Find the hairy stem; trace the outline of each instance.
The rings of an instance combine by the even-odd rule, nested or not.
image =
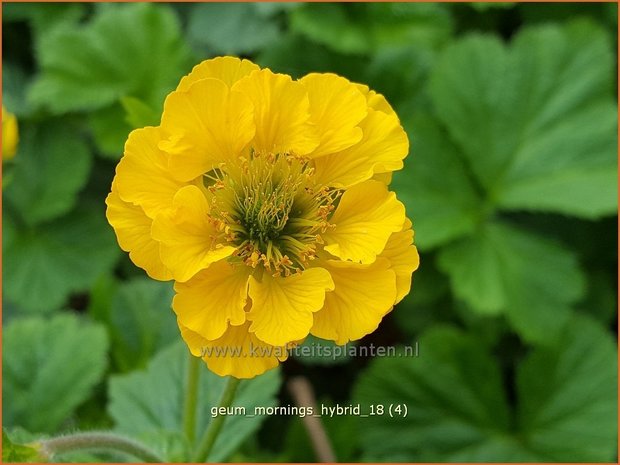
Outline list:
[[[67,435],[55,438],[37,441],[42,455],[50,459],[57,454],[65,452],[88,449],[95,450],[108,450],[120,452],[128,454],[145,462],[152,463],[164,462],[163,458],[159,457],[155,452],[139,442],[117,434],[106,432],[86,432]]]
[[[302,420],[316,455],[319,462],[326,463],[336,463],[336,457],[330,440],[322,423],[320,418],[315,416],[304,416]],[[300,376],[290,379],[288,384],[288,388],[296,404],[301,407],[312,407],[314,411],[317,411],[316,401],[313,389],[309,381],[305,377]]]

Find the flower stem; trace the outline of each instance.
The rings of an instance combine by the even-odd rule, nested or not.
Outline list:
[[[185,397],[185,401],[183,418],[184,432],[190,444],[193,444],[195,439],[196,414],[197,404],[197,397],[201,363],[201,358],[193,356],[190,352],[189,357],[190,357],[188,365],[186,390]]]
[[[156,453],[139,442],[113,433],[103,432],[88,432],[84,433],[77,433],[55,438],[37,441],[41,454],[50,459],[55,455],[65,452],[88,449],[105,450],[111,450],[125,453],[140,459],[145,462],[152,463],[164,462],[163,458],[159,457]]]
[[[226,418],[226,415],[219,415],[211,420],[201,440],[194,461],[203,463],[206,462],[213,447]],[[240,380],[230,376],[218,405],[218,407],[222,407],[226,408],[232,405]]]

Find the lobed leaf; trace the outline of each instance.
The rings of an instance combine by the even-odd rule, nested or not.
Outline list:
[[[3,424],[9,426],[20,426],[34,432],[55,432],[78,406],[89,397],[94,386],[102,380],[107,363],[106,357],[108,342],[104,329],[101,325],[81,319],[74,315],[66,313],[47,319],[36,317],[14,319],[5,326],[3,337]]]
[[[42,312],[59,309],[72,292],[85,291],[91,287],[100,274],[110,272],[120,253],[118,246],[112,232],[105,222],[103,211],[84,206],[80,206],[69,215],[33,228],[18,226],[10,214],[3,212],[3,281],[4,297],[26,311]]]
[[[612,72],[613,54],[603,31],[586,21],[563,26],[542,26],[521,31],[508,47],[492,36],[470,36],[448,48],[431,76],[430,91],[439,116],[459,146],[491,203],[503,209],[557,212],[585,218],[596,218],[614,213],[617,208],[616,150],[617,144],[617,108],[613,98]]]
[[[561,329],[561,337],[552,346],[533,349],[517,368],[517,405],[509,408],[498,367],[491,353],[472,336],[456,329],[436,327],[420,337],[420,358],[377,358],[358,382],[353,398],[363,406],[371,404],[407,404],[408,416],[368,416],[361,431],[361,444],[365,454],[363,459],[375,461],[452,462],[498,462],[506,460],[524,462],[602,462],[615,460],[617,403],[616,392],[617,378],[615,344],[607,331],[592,319],[575,316]]]
[[[109,384],[110,403],[108,410],[119,432],[136,436],[151,443],[170,460],[183,461],[189,460],[187,446],[178,432],[183,430],[183,414],[186,373],[190,355],[182,342],[178,342],[157,354],[151,361],[146,370],[111,377]],[[250,435],[256,431],[266,416],[233,415],[227,417],[209,458],[209,462],[223,462]],[[271,370],[263,375],[241,383],[232,407],[245,407],[247,415],[253,415],[255,406],[267,407],[275,405],[275,397],[280,385],[280,375],[278,370]],[[196,416],[196,431],[204,432],[212,419],[211,408],[216,406],[228,380],[211,372],[201,365]]]
[[[181,75],[189,71],[189,51],[182,39],[178,21],[174,14],[167,8],[146,3],[126,5],[110,5],[99,10],[89,24],[59,27],[50,32],[42,42],[36,45],[41,72],[31,89],[30,97],[34,103],[48,108],[55,113],[84,110],[96,110],[111,104],[124,96],[135,96],[158,106],[162,104],[164,95],[172,89]]]

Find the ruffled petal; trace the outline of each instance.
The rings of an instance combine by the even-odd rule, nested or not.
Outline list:
[[[357,126],[367,116],[367,106],[365,98],[355,85],[346,79],[333,74],[324,74],[312,73],[299,80],[307,89],[310,105],[310,120],[315,126],[320,139],[319,145],[309,156],[314,158],[340,151],[357,143],[362,139],[362,129]]]
[[[192,354],[203,359],[211,371],[221,376],[231,376],[244,379],[252,378],[278,366],[279,362],[286,360],[288,353],[286,347],[273,347],[259,340],[254,334],[249,332],[249,322],[239,326],[229,326],[223,336],[214,341],[210,341],[180,324],[181,334]]]
[[[334,291],[326,294],[324,307],[318,312],[314,314],[314,323],[311,330],[311,334],[324,339],[332,340],[341,345],[349,341],[359,339],[375,330],[385,314],[389,312],[393,306],[396,295],[396,280],[395,273],[391,270],[388,260],[380,258],[371,265],[362,265],[349,262],[330,260],[321,262],[320,266],[325,267],[331,275],[335,286]]]
[[[319,140],[313,125],[309,122],[310,115],[309,111],[310,105],[306,89],[303,84],[293,81],[289,75],[275,74],[268,69],[264,69],[252,73],[239,81],[233,86],[233,90],[238,90],[250,98],[254,106],[254,113],[256,133],[252,146],[257,152],[274,153],[291,153],[301,156],[311,153],[318,145]]]
[[[401,169],[409,148],[408,138],[395,115],[389,115],[369,108],[367,117],[359,124],[363,131],[363,138],[359,143],[338,153],[327,155],[314,160],[317,180],[323,184],[338,187],[348,187],[371,178],[373,174],[388,172]]]
[[[386,172],[384,173],[378,173],[373,175],[372,179],[375,180],[382,182],[388,186],[390,185],[392,181],[393,173],[391,172]]]
[[[329,230],[322,236],[325,243],[325,250],[331,254],[342,259],[366,264],[374,262],[376,258],[384,249],[391,234],[401,230],[406,219],[404,205],[396,199],[395,193],[389,191],[383,182],[370,180],[361,184],[355,185],[344,193],[330,221],[335,227]]]
[[[236,248],[218,242],[218,232],[213,223],[209,221],[207,200],[201,190],[195,186],[186,186],[177,192],[173,201],[173,208],[168,211],[163,211],[154,219],[151,231],[153,238],[160,242],[160,255],[163,262],[171,271],[175,280],[184,282],[213,263],[232,254]]]
[[[159,243],[151,238],[151,229],[152,221],[145,213],[142,208],[122,200],[118,194],[114,183],[112,189],[106,200],[107,209],[106,214],[107,219],[114,229],[121,249],[129,253],[130,259],[139,267],[144,269],[149,276],[154,279],[164,281],[172,279],[171,273],[161,260],[159,250]]]
[[[174,91],[166,98],[161,125],[168,137],[158,145],[170,155],[168,166],[171,173],[180,180],[189,181],[205,173],[234,156],[238,156],[254,136],[255,132],[253,109],[250,99],[239,92],[231,91],[223,81],[212,79],[205,79],[194,82],[186,91]]]
[[[355,85],[358,90],[365,96],[368,106],[374,110],[380,111],[388,115],[396,115],[396,113],[388,102],[383,95],[378,93],[371,89],[367,86],[363,84],[356,83]]]
[[[236,82],[253,71],[260,69],[259,66],[246,59],[240,59],[236,57],[225,56],[206,60],[195,66],[190,73],[181,80],[176,90],[186,91],[194,82],[202,79],[209,78],[219,79],[230,87]]]
[[[250,279],[249,294],[252,299],[252,307],[246,318],[252,322],[250,329],[261,340],[271,345],[280,346],[306,337],[313,323],[313,318],[312,314],[322,308],[326,292],[333,289],[333,282],[328,272],[321,268],[312,268],[298,274],[287,277],[273,277],[266,272],[260,282],[252,276]]]
[[[220,338],[226,330],[229,323],[235,327],[242,324],[246,321],[244,309],[246,305],[248,292],[248,280],[251,268],[241,265],[232,265],[224,259],[211,265],[206,269],[200,272],[187,282],[175,284],[175,295],[172,306],[181,324],[209,340],[214,340]]]
[[[390,260],[390,268],[396,273],[396,282],[397,292],[395,304],[401,301],[409,292],[411,288],[411,279],[413,272],[419,267],[419,255],[417,249],[413,244],[414,233],[412,229],[412,225],[409,219],[407,219],[402,231],[394,233],[390,236],[385,248],[379,256]]]
[[[152,219],[160,211],[171,207],[174,196],[179,189],[187,184],[172,177],[168,169],[168,155],[159,149],[158,145],[162,138],[160,127],[145,127],[131,132],[125,146],[125,153],[116,169],[115,182],[121,199],[141,206],[145,213]]]

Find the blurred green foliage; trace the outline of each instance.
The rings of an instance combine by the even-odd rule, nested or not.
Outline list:
[[[148,442],[170,461],[189,460],[181,423],[186,361],[170,305],[171,285],[150,280],[120,251],[104,216],[104,203],[127,133],[133,128],[157,123],[166,93],[199,61],[220,54],[239,55],[297,78],[311,71],[334,72],[384,93],[398,113],[411,141],[411,153],[392,183],[413,221],[422,260],[410,294],[361,345],[419,343],[419,358],[297,360],[243,385],[237,403],[249,407],[292,403],[280,383],[295,374],[307,375],[324,405],[407,404],[408,417],[323,417],[323,423],[340,461],[616,461],[616,379],[617,185],[616,4],[423,3],[89,4],[5,3],[3,7],[3,104],[19,118],[21,140],[15,160],[3,166],[3,381],[4,461],[37,460],[36,450],[10,443],[82,428],[112,428]],[[272,461],[316,461],[299,417],[276,416],[269,418],[229,417],[211,460]],[[209,409],[223,388],[220,378],[202,371],[199,431],[210,422]],[[96,455],[76,454],[65,459],[96,460]]]

